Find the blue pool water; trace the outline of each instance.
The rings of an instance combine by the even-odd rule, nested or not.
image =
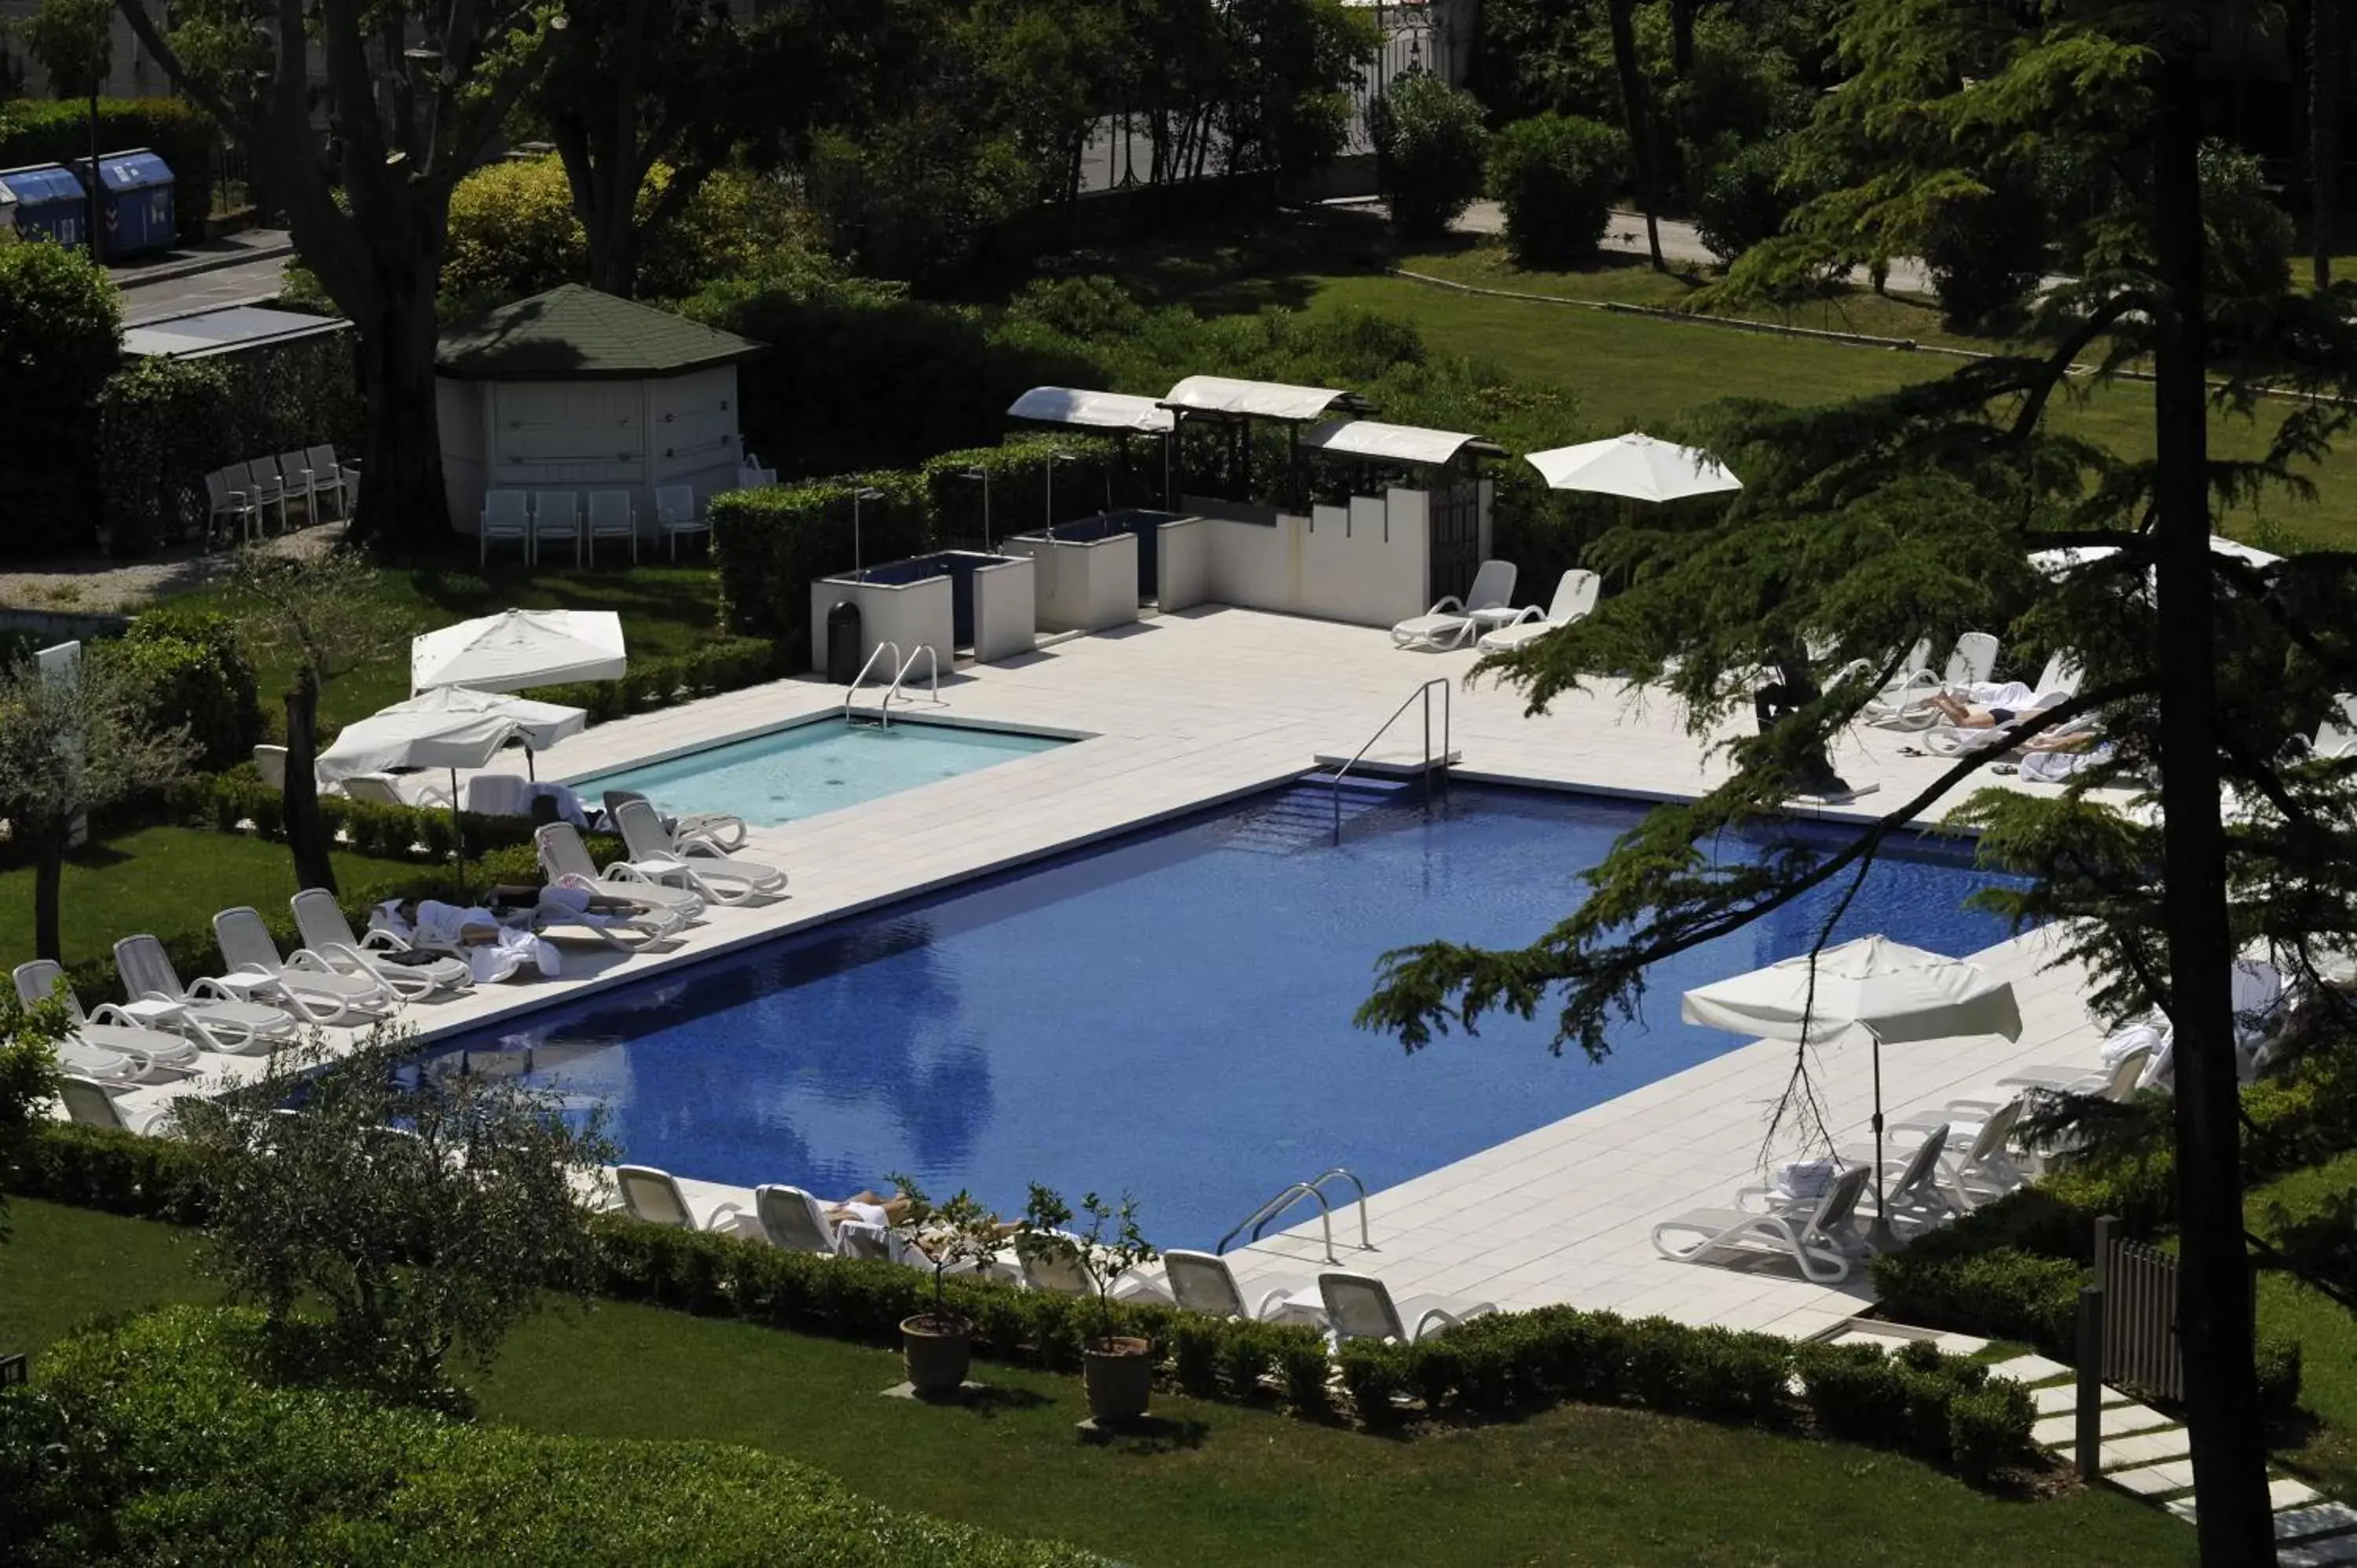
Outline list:
[[[1600,798],[1459,786],[1431,819],[1414,804],[1386,804],[1355,818],[1331,847],[1323,789],[1288,789],[1177,826],[775,943],[465,1042],[482,1067],[530,1047],[533,1077],[611,1108],[611,1131],[630,1159],[736,1185],[784,1181],[837,1197],[908,1169],[938,1196],[963,1186],[1010,1213],[1036,1179],[1066,1192],[1135,1190],[1147,1233],[1161,1245],[1208,1245],[1274,1189],[1336,1164],[1379,1189],[1743,1045],[1677,1020],[1681,990],[1805,950],[1831,902],[1806,899],[1738,934],[1656,966],[1643,1021],[1619,1026],[1608,1061],[1548,1055],[1546,1023],[1493,1017],[1476,1038],[1452,1034],[1415,1056],[1351,1024],[1383,950],[1435,936],[1493,945],[1527,943],[1580,897],[1577,878],[1642,809]],[[1843,936],[1878,931],[1936,950],[1967,954],[2005,937],[2002,923],[1958,906],[1987,881],[1960,846],[1919,841],[1887,853],[1844,918]]]
[[[804,724],[658,763],[597,777],[575,786],[592,800],[606,789],[642,790],[669,814],[716,812],[739,816],[752,825],[774,825],[886,796],[1069,743],[1036,735],[919,723],[897,723],[887,728],[828,719]]]

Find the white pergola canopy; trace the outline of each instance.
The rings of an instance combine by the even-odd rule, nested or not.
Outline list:
[[[1159,405],[1168,410],[1256,417],[1298,422],[1318,419],[1339,401],[1352,396],[1344,391],[1214,376],[1189,376],[1173,386]]]
[[[481,692],[503,692],[563,682],[619,679],[627,666],[625,644],[618,613],[608,611],[513,610],[442,628],[412,640],[412,692],[447,686],[467,686]]]
[[[1175,425],[1175,415],[1152,398],[1090,390],[1041,385],[1026,391],[1006,412],[1011,416],[1034,422],[1098,429],[1167,435]]]
[[[317,758],[317,779],[330,784],[356,776],[407,768],[457,769],[484,768],[510,741],[520,740],[534,751],[542,749],[586,727],[585,710],[462,688],[439,688],[394,704],[344,728],[335,742]]]
[[[1363,420],[1336,420],[1319,425],[1304,435],[1300,444],[1304,448],[1390,461],[1438,466],[1451,462],[1467,445],[1481,440],[1475,435]]]
[[[1658,441],[1640,432],[1621,436],[1532,454],[1527,459],[1554,489],[1608,494],[1652,503],[1742,489],[1740,480],[1717,460],[1700,449]]]

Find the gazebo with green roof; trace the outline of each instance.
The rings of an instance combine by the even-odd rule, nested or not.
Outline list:
[[[447,490],[454,521],[463,532],[477,529],[488,489],[627,489],[633,497],[642,533],[654,533],[654,489],[688,484],[700,509],[713,493],[735,488],[744,458],[738,429],[737,362],[768,351],[764,345],[640,304],[570,284],[501,307],[442,335],[437,354],[437,410]]]

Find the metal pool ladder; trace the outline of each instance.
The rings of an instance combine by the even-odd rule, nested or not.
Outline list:
[[[1263,1202],[1220,1240],[1214,1251],[1221,1255],[1238,1235],[1249,1230],[1246,1245],[1258,1241],[1267,1225],[1304,1197],[1315,1200],[1320,1211],[1326,1262],[1339,1264],[1331,1236],[1331,1206],[1323,1189],[1327,1183],[1337,1178],[1348,1180],[1356,1191],[1355,1202],[1361,1233],[1360,1250],[1372,1251],[1366,1211],[1366,1190],[1361,1180],[1345,1167],[1337,1166],[1329,1168],[1309,1180],[1295,1182]]]
[[[888,650],[892,653],[894,663],[886,665],[888,669],[899,663],[901,658],[900,650],[897,643],[889,639],[882,639],[864,662],[847,689],[842,713],[846,723],[851,722],[853,715],[852,709],[858,692],[869,672]]]
[[[1340,793],[1344,777],[1355,768],[1389,729],[1411,707],[1422,703],[1423,738],[1423,759],[1418,771],[1423,780],[1426,801],[1429,803],[1436,772],[1443,775],[1455,759],[1450,743],[1452,700],[1450,682],[1445,678],[1435,678],[1423,682],[1379,727],[1349,760],[1330,775],[1329,780],[1333,816],[1333,843],[1340,843],[1342,823]],[[1430,694],[1437,686],[1442,696],[1442,734],[1437,768],[1432,741]]]
[[[883,700],[881,706],[882,724],[888,728],[890,705],[895,698],[902,695],[903,685],[920,655],[928,661],[931,679],[931,703],[934,705],[943,705],[939,694],[939,667],[937,652],[931,643],[921,643],[901,664]],[[913,696],[904,700],[914,701]]]

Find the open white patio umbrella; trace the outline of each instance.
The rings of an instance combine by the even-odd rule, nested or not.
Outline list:
[[[447,768],[450,775],[450,802],[459,890],[464,895],[464,863],[457,770],[485,767],[510,741],[522,739],[530,752],[585,728],[585,710],[502,695],[460,689],[433,691],[394,704],[345,728],[316,762],[321,783],[337,782],[355,775],[400,768]]]
[[[1970,963],[1872,935],[1824,950],[1813,961],[1806,954],[1684,993],[1680,1014],[1685,1021],[1751,1036],[1823,1045],[1863,1034],[1872,1045],[1877,1217],[1870,1240],[1879,1247],[1893,1240],[1883,1208],[1883,1111],[1880,1069],[1880,1046],[1993,1034],[2018,1039],[2022,1025],[2012,986]]]
[[[618,613],[608,611],[513,610],[461,623],[416,637],[412,645],[412,693],[445,686],[464,686],[485,692],[509,692],[538,685],[619,679],[627,668],[626,648]]]
[[[586,710],[461,687],[443,687],[422,693],[345,727],[317,760],[320,782],[336,782],[358,774],[382,772],[403,768],[479,767],[511,739],[521,739],[526,747],[529,771],[531,755],[586,727]]]
[[[1742,489],[1740,479],[1702,450],[1663,442],[1638,432],[1621,436],[1531,454],[1527,458],[1553,489],[1596,492],[1653,503]]]

